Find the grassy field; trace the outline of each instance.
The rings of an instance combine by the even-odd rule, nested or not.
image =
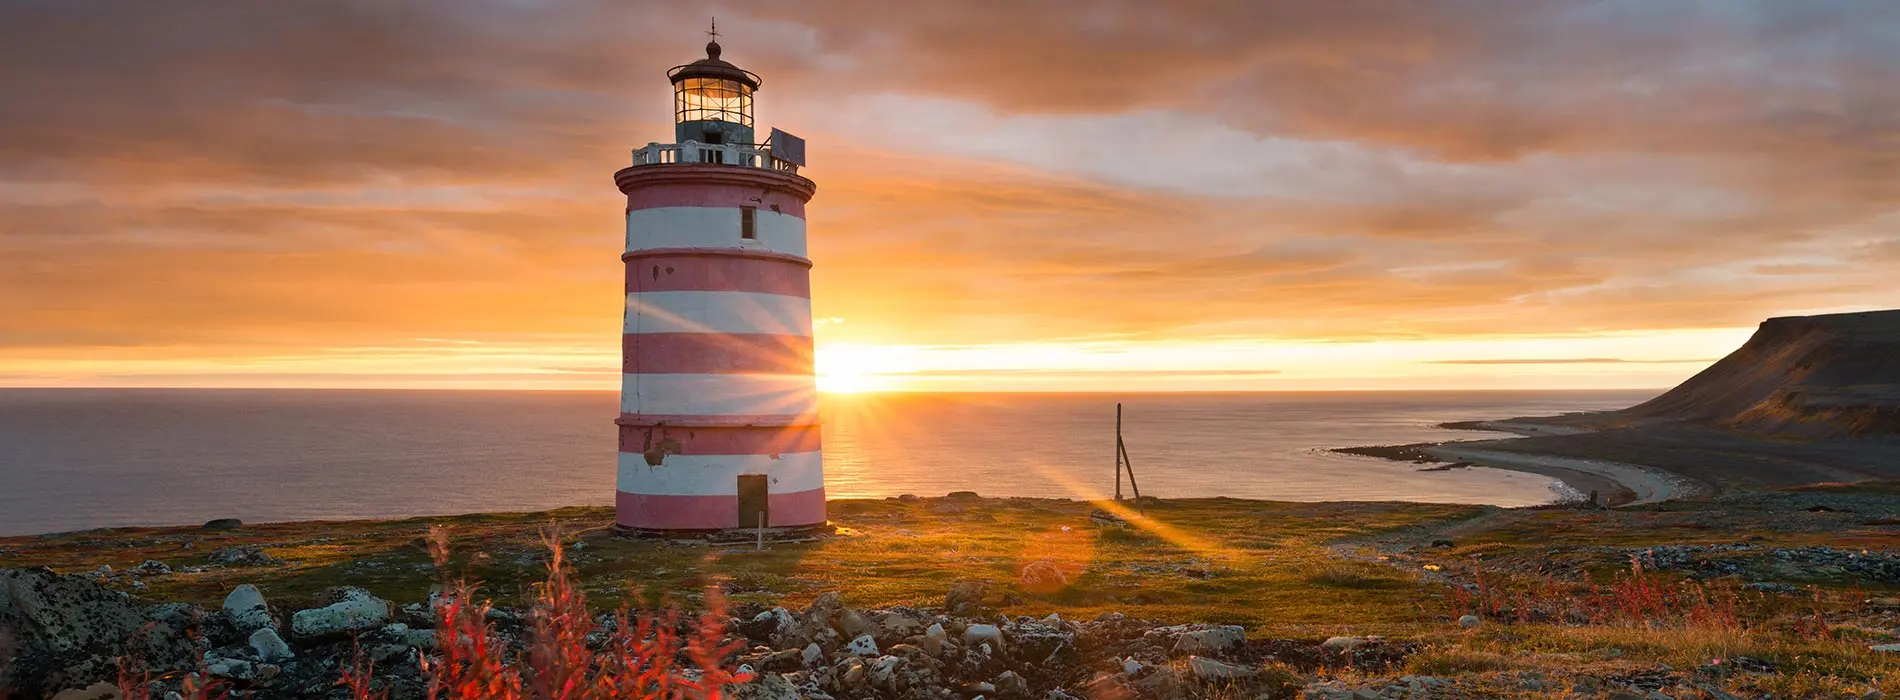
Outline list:
[[[1900,610],[1865,602],[1900,595],[1900,587],[1841,570],[1777,566],[1767,547],[1819,547],[1900,550],[1900,522],[1850,513],[1801,511],[1794,501],[1749,508],[1702,503],[1633,510],[1501,509],[1477,506],[1392,503],[1305,504],[1215,499],[1157,501],[1141,516],[1106,504],[1048,499],[834,500],[830,509],[837,534],[765,548],[623,538],[612,534],[609,508],[397,520],[267,524],[226,532],[184,528],[122,529],[0,539],[0,566],[48,566],[63,572],[129,568],[152,559],[176,568],[204,564],[211,551],[234,545],[255,545],[284,564],[139,577],[146,600],[186,600],[213,608],[237,583],[255,583],[278,605],[295,606],[333,585],[354,584],[397,602],[421,601],[440,576],[425,551],[431,527],[448,536],[454,572],[478,580],[499,603],[513,603],[545,575],[545,533],[559,533],[591,602],[607,607],[640,591],[649,603],[664,597],[691,606],[705,586],[721,586],[734,602],[798,607],[834,589],[853,607],[939,606],[953,581],[988,581],[991,601],[1003,613],[1087,618],[1106,611],[1171,622],[1244,624],[1250,637],[1314,638],[1376,634],[1422,642],[1407,669],[1434,675],[1547,674],[1552,677],[1639,675],[1657,668],[1688,669],[1739,657],[1776,670],[1749,681],[1751,688],[1783,697],[1900,689],[1898,657],[1868,650],[1900,636]],[[1737,543],[1763,548],[1734,554],[1744,575],[1692,578],[1682,571],[1630,571],[1631,554],[1648,547]],[[1116,508],[1130,524],[1098,524],[1089,517],[1098,508]],[[1779,593],[1742,588],[1740,582],[1786,581]],[[1485,618],[1478,629],[1464,630],[1454,620],[1470,612]]]

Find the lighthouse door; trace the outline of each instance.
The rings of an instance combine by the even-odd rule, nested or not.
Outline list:
[[[752,528],[770,525],[768,494],[769,490],[767,475],[738,475],[737,481],[739,528]]]

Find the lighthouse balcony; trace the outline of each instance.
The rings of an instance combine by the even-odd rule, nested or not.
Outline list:
[[[666,144],[655,142],[632,151],[632,163],[633,167],[680,164],[718,164],[770,170],[796,174],[799,168],[797,164],[775,156],[770,145],[732,144],[711,144],[689,140],[678,143]]]

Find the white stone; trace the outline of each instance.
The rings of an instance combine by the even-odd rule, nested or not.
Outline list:
[[[941,654],[947,639],[947,633],[941,624],[934,623],[925,630],[922,647],[928,655],[935,656]]]
[[[851,640],[847,647],[847,651],[858,656],[877,656],[879,652],[875,638],[868,634],[863,634]]]
[[[242,584],[233,589],[223,603],[223,611],[232,624],[242,633],[273,626],[266,602],[259,589],[251,584]]]
[[[1326,639],[1322,644],[1322,647],[1328,649],[1346,650],[1355,648],[1367,644],[1369,640],[1365,637],[1343,636],[1337,636]]]
[[[802,660],[805,666],[810,667],[816,667],[823,658],[823,652],[821,646],[816,643],[811,643],[802,650]]]
[[[1459,618],[1458,623],[1463,629],[1472,629],[1478,627],[1481,623],[1481,618],[1475,615],[1468,614]]]
[[[1874,645],[1870,647],[1870,650],[1877,652],[1890,653],[1900,653],[1900,644],[1884,644],[1880,645]]]
[[[1124,673],[1131,676],[1139,674],[1143,670],[1144,666],[1141,662],[1131,657],[1125,657],[1122,662],[1122,668]]]
[[[895,656],[886,655],[879,658],[871,664],[869,675],[871,682],[876,685],[883,685],[887,686],[895,682],[898,667],[903,663],[903,659]]]
[[[293,636],[300,638],[315,637],[365,631],[381,627],[389,621],[391,608],[388,602],[378,599],[359,589],[348,591],[346,599],[322,608],[299,611],[293,615],[291,629]]]
[[[1190,656],[1189,661],[1189,667],[1197,678],[1203,681],[1231,680],[1254,677],[1258,672],[1254,669],[1198,656]]]
[[[988,642],[994,642],[994,646],[1002,646],[1003,634],[1000,628],[995,625],[987,624],[972,624],[967,627],[963,635],[964,643],[973,645]]]
[[[1177,639],[1173,649],[1175,653],[1194,655],[1222,652],[1239,646],[1245,642],[1244,628],[1233,625],[1227,625],[1192,631],[1182,633]]]
[[[258,654],[260,659],[266,662],[274,662],[292,659],[296,656],[288,645],[273,628],[266,627],[256,630],[249,638],[249,644]]]

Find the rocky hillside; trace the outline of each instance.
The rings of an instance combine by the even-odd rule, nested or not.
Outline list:
[[[1900,310],[1767,319],[1746,344],[1667,393],[1621,412],[1634,417],[1686,421],[1757,433],[1814,438],[1828,438],[1900,435]]]

